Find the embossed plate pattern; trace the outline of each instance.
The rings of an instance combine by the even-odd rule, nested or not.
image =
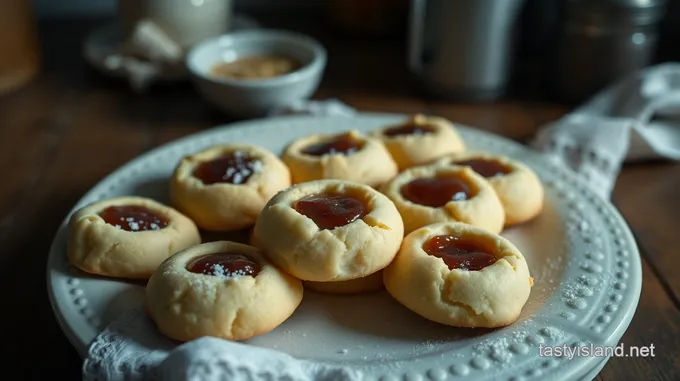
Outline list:
[[[601,357],[540,357],[538,347],[548,345],[615,345],[629,324],[638,302],[641,288],[641,265],[636,245],[627,225],[611,204],[595,195],[580,178],[542,156],[517,144],[487,133],[461,126],[460,131],[469,148],[507,155],[525,163],[536,171],[546,187],[546,208],[537,220],[502,233],[523,250],[536,281],[531,296],[518,321],[509,327],[496,330],[468,330],[451,328],[428,322],[400,306],[385,293],[346,297],[330,296],[307,292],[301,306],[291,318],[272,332],[249,341],[253,345],[280,349],[294,356],[329,363],[343,363],[363,370],[367,380],[533,380],[546,378],[558,380],[590,378],[606,359]],[[337,132],[351,128],[366,132],[383,125],[401,121],[405,116],[389,114],[361,114],[355,117],[322,117],[296,116],[238,123],[196,134],[158,148],[134,160],[113,173],[98,184],[80,200],[74,209],[101,199],[132,194],[152,197],[167,203],[166,191],[168,178],[180,157],[218,143],[233,142],[258,144],[277,153],[293,139],[315,132]],[[47,270],[50,299],[64,332],[81,354],[86,353],[87,345],[101,329],[122,311],[143,299],[143,287],[136,284],[89,276],[69,266],[65,254],[67,218],[65,219],[51,247]]]

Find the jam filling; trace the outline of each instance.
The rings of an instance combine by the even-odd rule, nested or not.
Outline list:
[[[498,176],[502,176],[512,172],[512,169],[501,163],[495,160],[491,160],[479,158],[472,159],[461,161],[456,161],[452,162],[452,164],[469,167],[480,175],[486,178],[490,178]]]
[[[109,206],[98,214],[106,223],[114,226],[117,228],[132,232],[156,230],[160,230],[166,227],[169,223],[168,219],[155,213],[146,207],[134,205],[128,205],[124,206]]]
[[[400,190],[403,197],[411,202],[422,205],[432,207],[441,207],[452,201],[461,201],[469,199],[473,196],[471,191],[466,183],[460,179],[449,177],[441,177],[437,178],[422,178],[416,179],[402,186]]]
[[[218,183],[242,184],[247,182],[253,174],[262,170],[262,162],[240,151],[208,161],[200,163],[194,170],[193,175],[207,185]]]
[[[408,135],[422,135],[435,132],[431,126],[426,125],[408,124],[404,125],[398,126],[386,129],[382,134],[388,137],[392,137]]]
[[[295,202],[294,209],[299,213],[313,220],[320,230],[329,230],[346,225],[364,217],[367,213],[366,207],[361,200],[343,194],[327,193],[323,193],[306,196]]]
[[[187,264],[187,270],[193,273],[209,275],[224,278],[231,278],[241,276],[249,276],[256,277],[261,270],[261,265],[257,260],[245,254],[237,252],[222,252],[203,256],[196,259]]]
[[[491,265],[498,260],[494,255],[488,253],[475,242],[473,240],[450,235],[439,235],[431,238],[423,244],[423,250],[428,254],[442,259],[450,270],[457,269],[468,271],[477,271]]]
[[[317,156],[340,154],[345,155],[350,155],[360,150],[363,146],[363,142],[357,140],[346,134],[337,136],[329,140],[313,144],[303,148],[301,152],[306,155]]]

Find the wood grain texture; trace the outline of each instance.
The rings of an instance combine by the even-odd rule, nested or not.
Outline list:
[[[668,292],[676,307],[680,308],[680,274],[676,271],[680,266],[680,228],[678,224],[680,217],[680,166],[672,163],[647,163],[628,165],[617,181],[613,200],[635,233],[638,242],[655,274],[659,276],[664,290]],[[656,208],[648,208],[653,199],[664,205]]]
[[[611,358],[599,375],[598,380],[607,381],[630,380],[659,380],[670,381],[680,379],[680,339],[680,312],[674,302],[669,296],[650,265],[647,259],[643,259],[643,281],[641,298],[635,315],[629,328],[621,340],[625,348],[634,347],[647,347],[654,346],[655,357],[617,358]],[[642,249],[643,258],[647,258],[650,253]]]
[[[46,292],[45,261],[54,234],[68,211],[87,190],[109,173],[136,156],[164,143],[231,120],[204,103],[189,84],[156,86],[147,94],[134,94],[121,82],[103,77],[89,69],[80,57],[80,44],[87,31],[101,23],[97,20],[64,20],[42,24],[45,69],[41,76],[24,89],[0,99],[0,171],[3,175],[0,198],[0,284],[4,290],[6,310],[3,331],[2,358],[21,374],[16,379],[43,379],[58,374],[66,379],[79,379],[81,361],[60,330],[52,314]],[[643,289],[639,307],[631,325],[621,341],[627,345],[655,345],[657,357],[652,358],[614,358],[609,361],[597,379],[605,381],[635,379],[680,380],[680,277],[676,270],[680,264],[680,195],[680,164],[647,163],[625,166],[617,184],[613,199],[632,229],[640,245],[643,258]],[[492,103],[445,102],[428,100],[414,92],[404,67],[405,50],[402,41],[354,40],[334,35],[310,19],[264,17],[265,25],[293,29],[313,34],[328,47],[330,60],[327,73],[315,98],[337,98],[360,110],[405,113],[432,113],[524,142],[543,124],[558,118],[569,110],[567,106],[519,96]]]

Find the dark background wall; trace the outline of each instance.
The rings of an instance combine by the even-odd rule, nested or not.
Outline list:
[[[36,9],[39,16],[43,17],[62,16],[96,15],[111,14],[116,10],[116,0],[33,0]],[[319,7],[323,5],[324,0],[235,0],[235,5],[241,9],[272,9],[295,6],[299,7],[310,8]]]

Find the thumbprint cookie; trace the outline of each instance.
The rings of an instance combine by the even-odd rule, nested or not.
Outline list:
[[[88,273],[112,277],[134,279],[148,279],[160,263],[176,252],[199,243],[201,239],[197,228],[193,221],[174,209],[150,199],[138,197],[122,197],[105,200],[88,205],[76,211],[69,220],[69,234],[67,248],[68,258],[71,264]]]
[[[537,175],[527,165],[503,156],[477,152],[470,152],[451,155],[438,160],[437,164],[447,166],[452,165],[469,167],[480,175],[486,178],[496,192],[505,210],[505,222],[507,226],[518,224],[531,220],[542,212],[544,200],[544,189]]]
[[[526,261],[518,249],[507,239],[479,228],[461,223],[440,223],[427,226],[414,231],[405,237],[402,247],[395,259],[383,272],[386,290],[401,304],[428,320],[447,325],[461,327],[480,327],[491,328],[509,325],[517,319],[530,294],[533,283]]]
[[[170,193],[172,204],[195,221],[199,228],[210,231],[229,231],[240,230],[254,225],[258,215],[266,203],[274,194],[290,185],[290,172],[284,163],[274,154],[262,148],[253,145],[229,144],[214,147],[183,158],[175,170],[170,186]]]
[[[303,296],[303,287],[299,280],[278,270],[254,247],[227,241],[217,241],[194,246],[178,253],[164,261],[150,279],[146,291],[146,311],[162,333],[173,340],[188,341],[206,336],[210,336],[233,340],[245,340],[271,331],[290,317],[300,304]]]
[[[393,201],[402,216],[407,234],[412,231],[430,224],[442,222],[461,222],[480,227],[498,234],[504,227],[504,210],[498,197],[489,183],[481,176],[468,167],[456,166],[437,166],[431,165],[410,168],[401,173],[382,188],[383,193]]]
[[[366,136],[356,131],[351,131],[342,134],[330,135],[316,134],[299,139],[290,144],[284,152],[282,159],[290,169],[294,183],[298,183],[324,179],[338,179],[361,183],[376,187],[386,182],[397,174],[398,170],[396,165],[388,151],[380,140]]]
[[[381,139],[397,164],[400,170],[429,163],[441,157],[446,155],[465,151],[465,144],[452,123],[445,119],[437,117],[430,117],[422,115],[415,115],[404,123],[383,127],[373,132],[372,136]]]
[[[318,180],[295,185],[274,196],[263,210],[255,226],[255,238],[259,246],[275,265],[302,280],[318,282],[328,282],[343,281],[365,277],[381,270],[389,264],[398,250],[403,238],[403,222],[394,204],[385,196],[367,185],[339,180]]]

